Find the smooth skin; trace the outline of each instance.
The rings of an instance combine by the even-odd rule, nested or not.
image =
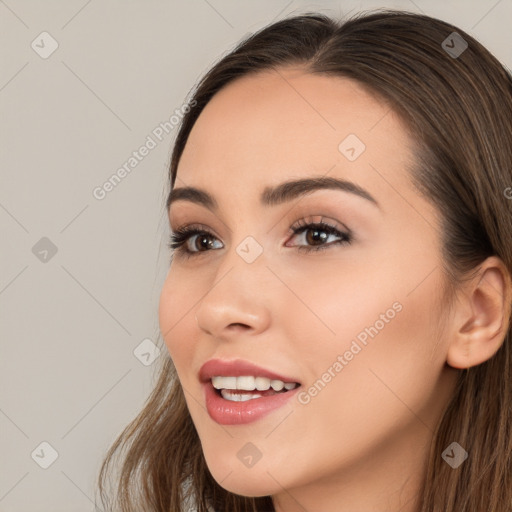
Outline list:
[[[407,169],[415,157],[408,131],[391,109],[350,79],[312,75],[297,66],[240,78],[217,93],[204,109],[193,128],[179,164],[175,187],[195,186],[212,194],[220,207],[217,212],[182,199],[170,206],[171,229],[199,224],[212,234],[209,247],[200,243],[200,236],[191,236],[186,246],[196,254],[175,253],[161,293],[159,312],[161,332],[173,360],[212,475],[222,487],[234,493],[250,496],[272,495],[277,512],[373,512],[415,512],[433,430],[452,393],[460,370],[481,363],[498,351],[508,327],[510,279],[502,261],[493,256],[480,265],[477,275],[458,290],[453,309],[447,307],[447,278],[443,271],[438,211],[414,189]],[[398,300],[403,308],[305,405],[296,400],[250,424],[221,427],[208,416],[198,374],[201,365],[211,358],[232,359],[241,358],[300,381],[302,390],[308,390],[349,347],[358,334],[371,326]],[[348,191],[323,189],[274,206],[261,206],[259,193],[284,181],[325,175],[353,182],[373,196],[379,205]],[[314,228],[295,235],[290,230],[298,221],[317,222],[322,218],[342,231],[350,230],[354,238],[350,244],[336,244],[337,235],[315,242]],[[349,134],[355,134],[367,148],[352,162],[338,148]],[[235,250],[250,235],[264,251],[249,264]],[[262,453],[260,461],[248,468],[236,455],[249,441]],[[303,252],[297,247],[323,245],[331,245],[320,252]]]

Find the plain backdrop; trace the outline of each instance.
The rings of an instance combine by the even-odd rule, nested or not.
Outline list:
[[[164,205],[170,152],[177,128],[170,128],[157,139],[154,131],[184,104],[191,89],[204,72],[247,34],[285,16],[313,10],[340,17],[364,9],[390,7],[425,13],[453,23],[477,38],[508,67],[512,69],[512,0],[457,0],[335,1],[313,2],[283,0],[247,1],[207,0],[174,1],[146,0],[0,0],[0,126],[0,232],[0,346],[0,512],[88,512],[94,510],[95,482],[100,463],[111,442],[140,409],[153,384],[155,347],[160,347],[157,310],[160,290],[168,268],[168,228]],[[151,137],[157,144],[113,187],[100,198],[97,191]]]

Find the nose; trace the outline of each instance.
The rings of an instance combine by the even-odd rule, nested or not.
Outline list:
[[[251,264],[245,262],[235,252],[234,257],[226,256],[226,260],[221,265],[209,290],[201,301],[196,311],[197,326],[203,331],[218,340],[229,340],[244,334],[253,336],[264,332],[269,326],[271,319],[271,314],[270,310],[272,290],[272,273],[266,268],[263,256]],[[274,278],[273,286],[277,285]]]

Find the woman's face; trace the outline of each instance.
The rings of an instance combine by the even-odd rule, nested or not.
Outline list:
[[[442,271],[439,220],[436,210],[414,190],[407,169],[414,159],[407,131],[392,111],[349,79],[310,75],[296,67],[241,78],[216,94],[201,113],[189,137],[179,165],[175,188],[195,187],[212,197],[216,207],[181,196],[169,206],[172,231],[191,225],[204,233],[190,236],[174,256],[160,297],[160,329],[176,367],[210,472],[223,487],[238,494],[256,496],[287,492],[298,497],[303,489],[322,494],[331,485],[356,486],[371,475],[377,483],[391,476],[412,475],[424,461],[433,429],[455,382],[456,371],[446,365],[447,340],[441,336],[441,294],[445,281]],[[340,187],[295,186],[282,189],[284,183],[314,179],[341,180]],[[322,222],[328,226],[305,226]]]

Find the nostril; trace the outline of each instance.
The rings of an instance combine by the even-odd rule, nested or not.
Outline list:
[[[239,323],[233,323],[228,327],[241,327],[248,328],[249,326],[247,324]]]

